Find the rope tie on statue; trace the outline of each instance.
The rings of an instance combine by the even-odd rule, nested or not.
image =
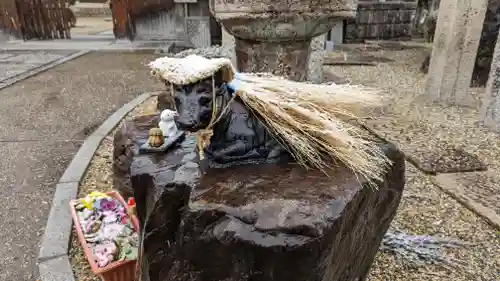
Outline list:
[[[204,153],[204,148],[210,144],[210,139],[213,135],[213,128],[217,122],[221,120],[221,118],[225,115],[229,108],[232,102],[236,96],[236,93],[233,94],[231,98],[218,115],[217,112],[217,101],[216,96],[215,77],[216,76],[212,75],[212,113],[211,118],[207,127],[196,132],[197,136],[196,137],[199,156],[201,161],[205,158]]]

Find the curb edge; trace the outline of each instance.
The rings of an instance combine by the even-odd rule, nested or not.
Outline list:
[[[87,137],[78,151],[75,155],[57,184],[42,240],[40,244],[37,260],[37,266],[40,281],[75,281],[68,254],[69,250],[72,227],[73,223],[69,208],[69,201],[76,198],[80,181],[85,173],[95,153],[103,140],[126,116],[131,111],[154,94],[154,92],[147,92],[141,94],[126,104],[116,111],[103,122],[100,127]]]
[[[446,194],[473,213],[482,219],[496,230],[500,231],[500,216],[493,212],[489,209],[483,205],[479,204],[466,195],[465,193],[458,188],[460,186],[459,179],[457,179],[456,174],[441,174],[431,177],[432,183],[437,186],[440,190]]]

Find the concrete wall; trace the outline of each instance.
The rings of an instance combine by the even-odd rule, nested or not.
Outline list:
[[[187,47],[207,47],[211,45],[212,41],[211,34],[213,28],[217,34],[216,26],[211,22],[211,13],[210,15],[208,0],[198,0],[198,3],[178,3],[174,4],[174,8],[167,12],[161,12],[149,15],[136,19],[136,40],[160,40],[169,41]]]
[[[376,39],[411,39],[413,28],[413,19],[415,15],[417,7],[417,0],[409,0],[403,1],[387,0],[383,2],[377,0],[372,1],[359,1],[356,19],[346,21],[344,40],[347,43],[358,42],[362,42],[367,39],[373,40]]]
[[[7,34],[3,32],[5,31],[0,30],[0,43],[7,42],[10,38],[11,37]]]

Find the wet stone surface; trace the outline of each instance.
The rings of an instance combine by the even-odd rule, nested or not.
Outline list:
[[[140,259],[140,270],[141,280],[157,281],[161,280],[178,281],[198,280],[209,281],[231,280],[236,281],[251,280],[260,281],[283,280],[363,280],[368,272],[384,234],[393,218],[401,198],[404,185],[404,162],[403,155],[387,144],[381,144],[394,164],[376,190],[366,187],[357,181],[355,175],[340,167],[330,179],[316,171],[306,171],[296,164],[270,164],[238,166],[224,169],[200,169],[194,136],[188,136],[165,154],[137,154],[138,145],[146,140],[149,129],[157,124],[159,115],[140,116],[124,124],[115,134],[114,169],[116,186],[135,196],[138,216],[142,226],[142,253]]]
[[[4,51],[0,53],[0,82],[13,77],[22,73],[38,67],[64,57],[71,54],[71,51]]]

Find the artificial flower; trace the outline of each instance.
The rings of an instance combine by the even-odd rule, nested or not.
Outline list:
[[[94,206],[97,210],[105,212],[108,211],[112,211],[116,209],[119,204],[119,203],[116,199],[110,198],[100,198],[96,200],[95,201]]]

